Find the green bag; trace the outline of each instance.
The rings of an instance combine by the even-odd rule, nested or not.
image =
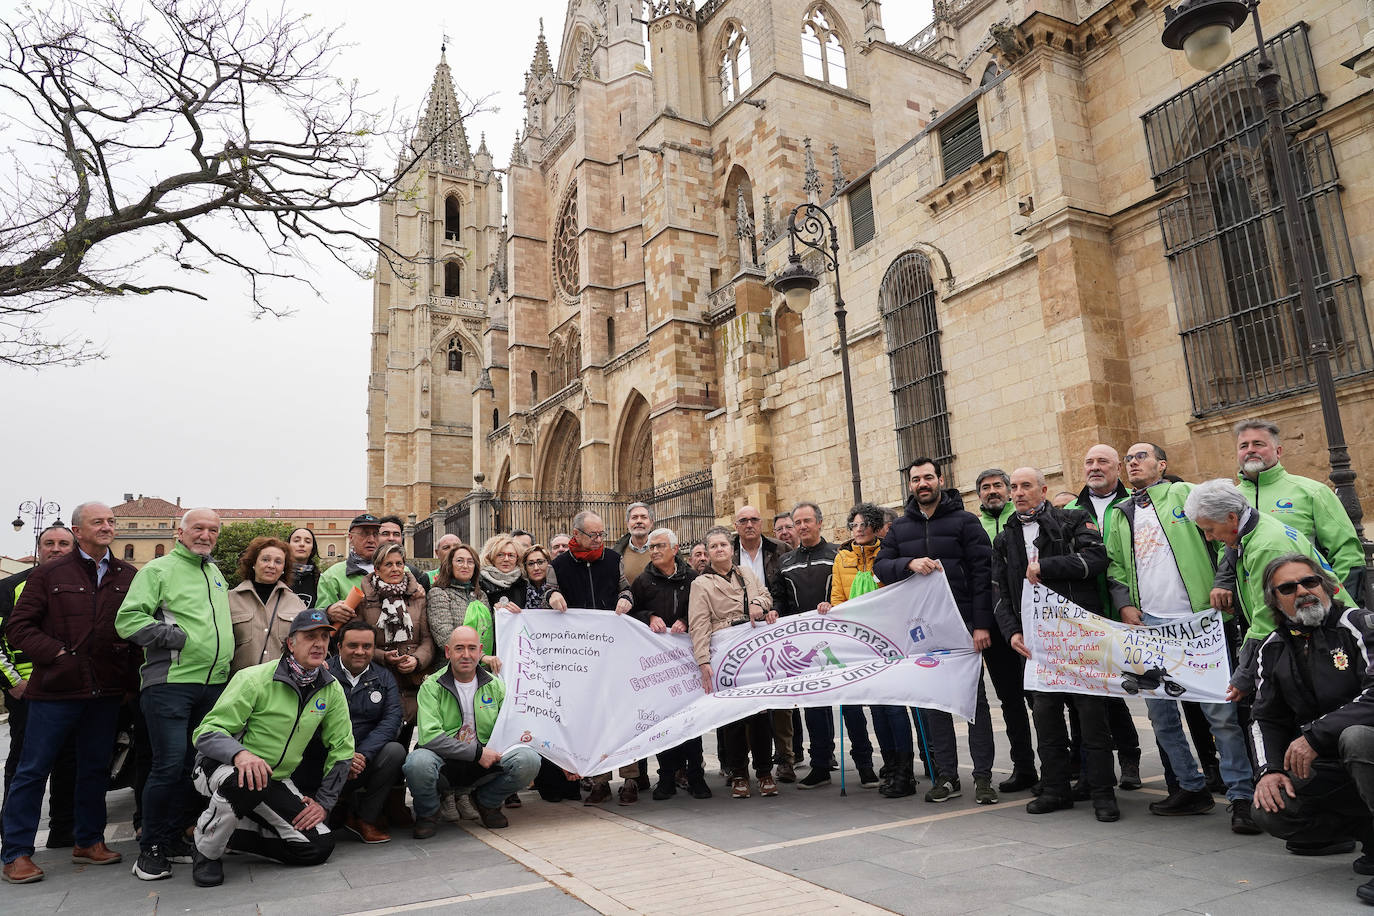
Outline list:
[[[849,596],[851,599],[875,590],[879,588],[879,584],[874,575],[871,571],[860,571],[856,575],[851,586]]]

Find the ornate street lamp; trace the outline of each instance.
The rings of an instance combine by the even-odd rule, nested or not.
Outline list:
[[[1297,194],[1297,183],[1282,114],[1279,86],[1281,78],[1266,48],[1258,11],[1259,0],[1186,0],[1176,9],[1166,7],[1162,42],[1168,49],[1183,50],[1191,66],[1209,72],[1218,68],[1230,57],[1232,33],[1249,17],[1253,23],[1258,57],[1256,82],[1266,116],[1270,157],[1280,190],[1284,215],[1278,223],[1298,271],[1299,299],[1294,305],[1298,325],[1306,331],[1309,353],[1314,369],[1329,452],[1330,479],[1365,548],[1367,565],[1371,545],[1364,540],[1361,507],[1354,488],[1356,476],[1349,457],[1330,364],[1330,342],[1327,318],[1318,305],[1312,262],[1304,234],[1295,228],[1304,222]]]
[[[34,565],[37,565],[39,539],[45,527],[44,522],[47,515],[58,515],[61,510],[60,505],[53,501],[47,501],[40,497],[38,500],[26,500],[18,506],[18,515],[11,524],[15,532],[21,532],[25,524],[24,517],[31,517],[34,530],[34,546],[33,555]],[[63,525],[60,515],[55,520],[54,525]]]
[[[834,278],[834,312],[838,330],[854,505],[862,503],[858,450],[846,325],[846,311],[841,291],[838,256],[839,250],[837,231],[833,220],[821,206],[807,202],[799,205],[790,212],[787,226],[790,248],[787,266],[773,279],[772,287],[784,297],[789,307],[800,316],[809,302],[811,293],[820,285],[820,278],[804,265],[798,251],[798,242],[819,254]]]

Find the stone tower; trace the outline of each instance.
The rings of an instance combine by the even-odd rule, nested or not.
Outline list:
[[[486,360],[487,297],[500,273],[502,185],[484,138],[474,153],[470,147],[450,69],[442,52],[411,143],[414,158],[395,191],[380,204],[380,239],[400,256],[380,261],[375,282],[368,395],[367,510],[427,517],[440,498],[452,501],[468,491],[473,460],[473,400]]]

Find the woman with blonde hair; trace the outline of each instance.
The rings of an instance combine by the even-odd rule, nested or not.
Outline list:
[[[527,583],[523,579],[520,563],[524,551],[520,543],[509,533],[500,533],[489,538],[483,546],[481,553],[480,585],[487,597],[489,606],[493,611],[507,601],[517,608],[525,607]]]

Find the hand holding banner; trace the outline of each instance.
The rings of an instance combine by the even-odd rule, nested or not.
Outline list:
[[[943,709],[968,720],[973,714],[981,662],[942,574],[919,576],[856,598],[824,615],[813,612],[787,617],[772,625],[740,626],[715,632],[712,639],[713,694],[704,694],[688,634],[656,634],[633,618],[593,610],[498,612],[499,655],[505,664],[506,698],[490,743],[501,748],[524,743],[569,771],[588,775],[603,772],[677,745],[708,730],[765,709],[843,703],[886,703]]]
[[[1031,656],[1025,667],[1024,686],[1028,690],[1165,699],[1176,698],[1205,702],[1224,702],[1230,673],[1222,618],[1215,610],[1152,626],[1131,626],[1094,614],[1045,587],[1026,583],[1023,590],[1022,609],[1023,638]]]

